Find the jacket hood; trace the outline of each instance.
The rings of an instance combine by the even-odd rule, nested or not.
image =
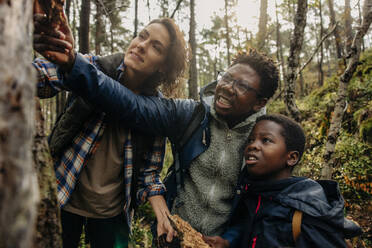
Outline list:
[[[205,86],[201,89],[199,95],[200,93],[200,99],[202,102],[210,107],[214,106],[213,105],[214,98],[216,86],[217,85],[217,81],[213,81]]]
[[[302,212],[343,230],[346,236],[356,236],[360,232],[360,228],[353,222],[344,218],[344,201],[341,195],[337,182],[329,180],[323,180],[315,181],[307,178],[299,177],[293,177],[271,182],[249,182],[250,184],[249,191],[260,194],[265,197],[272,197],[273,200],[278,202],[282,205],[302,211]]]

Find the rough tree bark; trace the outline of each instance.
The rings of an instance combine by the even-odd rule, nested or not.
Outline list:
[[[189,36],[189,40],[191,51],[191,58],[189,72],[189,79],[188,83],[189,91],[189,97],[196,100],[198,99],[197,76],[196,55],[196,51],[197,45],[196,47],[195,31],[196,27],[195,16],[195,2],[194,0],[190,0],[190,25]]]
[[[304,36],[304,30],[306,25],[307,5],[307,0],[299,0],[297,3],[297,9],[294,20],[294,29],[292,37],[291,35],[290,47],[290,51],[288,59],[287,73],[285,77],[285,101],[287,110],[294,119],[299,122],[301,121],[300,113],[296,105],[295,100],[295,85],[297,72],[296,71],[299,65],[300,55],[301,50]]]
[[[0,247],[10,248],[30,247],[36,215],[36,206],[38,198],[37,181],[33,166],[31,149],[34,123],[34,111],[35,77],[30,61],[32,61],[32,16],[33,0],[28,0],[0,1],[0,121]]]
[[[89,40],[90,20],[90,8],[91,10],[90,4],[90,0],[82,0],[81,7],[80,16],[79,37],[79,52],[83,53],[84,54],[88,54],[89,52]]]
[[[346,103],[347,87],[350,80],[358,65],[361,45],[364,36],[367,32],[369,28],[372,21],[372,0],[367,0],[364,2],[363,13],[363,19],[361,27],[357,32],[354,37],[351,49],[352,52],[346,68],[340,78],[339,87],[337,94],[336,102],[330,126],[328,133],[326,146],[325,148],[325,152],[323,155],[324,162],[321,174],[321,179],[331,179],[334,166],[334,155],[335,147],[339,133]]]
[[[60,213],[57,198],[57,187],[55,173],[53,167],[53,163],[50,154],[43,126],[44,126],[44,121],[41,112],[39,101],[37,99],[36,112],[36,130],[34,138],[33,153],[33,158],[38,177],[40,196],[40,201],[38,205],[38,213],[36,231],[33,240],[33,248],[51,248],[62,247],[60,217]]]
[[[257,41],[257,49],[259,50],[263,50],[265,46],[265,43],[267,31],[267,24],[268,18],[267,11],[268,1],[266,0],[261,0],[260,3],[260,15],[258,28]]]

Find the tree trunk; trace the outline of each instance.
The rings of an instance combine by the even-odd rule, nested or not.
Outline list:
[[[285,77],[285,101],[288,113],[297,121],[300,122],[301,119],[300,114],[295,102],[295,93],[296,71],[299,65],[300,54],[302,46],[304,34],[304,30],[306,25],[307,1],[305,0],[299,0],[297,4],[297,9],[294,20],[294,31],[290,43],[290,51],[288,59],[288,66],[287,73]]]
[[[65,11],[68,21],[70,21],[70,14],[71,0],[66,0],[65,5]]]
[[[100,1],[97,1],[96,4],[96,18],[95,43],[95,54],[97,55],[101,55],[101,47],[104,40],[104,27],[103,18],[102,18],[104,13],[103,12],[102,6]]]
[[[196,47],[195,31],[196,27],[195,16],[195,2],[194,0],[190,0],[190,25],[189,36],[189,40],[191,51],[191,58],[189,72],[189,79],[188,83],[189,89],[189,98],[197,100],[198,99],[197,76],[196,55],[196,51],[197,45]]]
[[[358,20],[360,27],[362,23],[362,17],[360,5],[360,1],[357,2],[358,8],[358,12],[359,18]],[[364,40],[363,38],[362,43],[361,51],[365,51],[365,47]]]
[[[324,78],[323,63],[324,54],[323,51],[324,51],[323,46],[323,42],[321,42],[320,49],[318,65],[318,85],[319,87],[323,86],[324,82]],[[319,3],[319,9],[320,29],[319,40],[321,41],[323,37],[324,34],[322,8],[322,1],[320,0]]]
[[[286,75],[284,63],[283,49],[281,40],[280,25],[278,15],[278,7],[276,2],[275,1],[276,11],[276,32],[277,40],[276,38],[277,54],[277,59],[279,63],[280,61],[280,65],[282,77],[283,77]],[[278,92],[281,92],[282,88],[282,81],[280,78],[279,83]]]
[[[268,1],[266,0],[261,0],[260,3],[260,14],[258,31],[257,38],[257,49],[259,50],[263,50],[265,46],[265,43],[267,31],[267,23],[268,19],[267,12]]]
[[[89,52],[89,34],[90,26],[89,28],[90,22],[90,0],[82,0],[81,6],[80,17],[79,36],[79,52],[80,52],[84,54],[88,54]]]
[[[364,36],[368,30],[372,21],[372,0],[367,0],[364,2],[363,13],[363,19],[361,28],[357,32],[354,37],[353,42],[351,48],[352,53],[347,66],[343,74],[341,75],[339,85],[335,107],[331,121],[330,127],[328,133],[325,153],[323,154],[324,164],[321,173],[322,179],[331,179],[334,166],[334,159],[333,155],[334,153],[338,135],[341,128],[341,124],[346,103],[347,89],[348,84],[352,76],[355,71],[359,61],[360,50],[362,41]]]
[[[35,75],[31,65],[32,57],[32,17],[33,1],[29,0],[6,1],[0,0],[0,125],[0,247],[9,248],[26,248],[30,246],[33,233],[36,214],[36,206],[38,198],[37,180],[32,160],[32,142],[34,123],[34,115]]]
[[[76,11],[77,7],[76,0],[71,0],[73,1],[72,16],[72,20],[71,23],[70,21],[71,25],[72,32],[75,42],[77,38],[77,33],[76,35],[77,30]]]
[[[344,16],[345,22],[345,30],[346,40],[345,49],[347,54],[350,54],[351,52],[352,38],[353,40],[352,33],[352,22],[351,13],[350,0],[345,0],[345,18]]]
[[[36,232],[34,236],[33,248],[49,248],[62,247],[60,217],[60,213],[57,198],[57,189],[55,173],[54,172],[52,159],[50,155],[48,146],[43,126],[43,118],[41,113],[40,104],[36,104],[36,132],[34,137],[33,154],[33,158],[37,173],[39,185],[40,197],[41,198],[38,207],[38,215],[37,219]],[[58,95],[62,96],[62,92]],[[39,103],[38,99],[36,102]]]
[[[228,12],[228,1],[230,0],[225,0],[225,17],[224,17],[226,32],[225,37],[226,41],[227,57],[228,66],[230,66],[230,60],[231,62],[230,53],[230,36],[229,29]]]
[[[338,25],[336,22],[336,20],[334,8],[334,4],[333,0],[328,0],[328,4],[330,15],[330,20],[331,26],[335,26],[336,24],[336,28],[334,32],[335,42],[336,48],[336,52],[337,58],[339,61],[342,57],[342,50],[340,32],[338,26]]]
[[[134,30],[133,37],[136,37],[137,36],[138,24],[138,0],[135,0],[135,10],[134,25]]]
[[[304,81],[303,74],[301,71],[299,74],[299,78],[300,92],[300,96],[305,96],[305,88],[304,83],[305,85]]]
[[[167,17],[169,16],[168,7],[169,9],[169,4],[168,0],[162,0],[161,7],[162,11],[162,15],[163,17]]]
[[[63,111],[64,109],[65,103],[66,105],[67,96],[67,92],[63,91],[59,93],[58,93],[56,97],[56,117],[58,118]]]

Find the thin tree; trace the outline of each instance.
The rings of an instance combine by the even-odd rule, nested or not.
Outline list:
[[[364,2],[363,13],[363,19],[361,27],[357,31],[354,37],[351,48],[352,53],[345,70],[341,76],[339,80],[339,85],[336,102],[330,126],[327,137],[327,141],[324,154],[323,155],[324,162],[321,174],[322,179],[331,179],[334,166],[335,166],[334,155],[335,147],[340,130],[346,104],[347,88],[348,84],[354,73],[358,65],[362,41],[369,28],[372,21],[372,0],[367,0]]]
[[[197,48],[195,34],[196,27],[195,16],[195,2],[194,0],[190,0],[190,25],[189,36],[189,40],[191,51],[191,58],[189,72],[189,78],[188,82],[189,90],[189,98],[197,100],[198,98],[198,93],[197,76],[196,55],[197,54],[196,50]]]
[[[226,42],[227,56],[227,61],[229,66],[230,64],[231,59],[230,52],[230,38],[229,27],[228,14],[229,0],[225,0],[225,6],[224,11],[225,9],[225,14],[224,19],[226,32],[225,35]]]
[[[336,22],[336,18],[334,8],[334,4],[333,0],[328,0],[328,4],[330,15],[330,22],[331,26],[336,26],[335,31],[333,32],[335,40],[336,52],[337,58],[338,60],[342,59],[342,51],[341,38],[338,23]],[[340,60],[339,63],[341,63]]]
[[[257,49],[259,50],[263,50],[265,46],[265,43],[267,31],[267,26],[268,18],[267,11],[268,1],[266,0],[261,0],[260,3],[260,15],[258,28],[257,41]]]
[[[37,181],[32,159],[32,141],[34,122],[35,104],[34,100],[35,90],[35,75],[31,66],[32,56],[32,18],[33,0],[28,0],[22,1],[0,1],[0,128],[0,247],[10,248],[26,248],[31,246],[36,214],[36,206],[38,198]]]
[[[95,32],[95,54],[97,55],[101,55],[101,47],[104,40],[104,30],[103,13],[104,15],[103,7],[100,1],[96,1],[96,13],[95,17],[96,21]]]
[[[318,86],[322,86],[324,82],[324,81],[323,60],[324,56],[323,42],[321,42],[319,53],[318,66]],[[321,41],[323,37],[324,33],[323,22],[323,17],[322,2],[323,1],[319,0],[319,20],[320,20],[319,24],[320,28],[319,35],[319,40]]]
[[[162,11],[162,16],[165,17],[169,16],[168,7],[169,9],[169,4],[168,0],[162,0],[161,2],[161,6],[160,4]]]
[[[359,15],[358,22],[361,27],[362,21],[362,16],[361,12],[360,1],[357,2],[358,8],[358,17]],[[365,50],[364,38],[362,41],[362,51],[366,51]]]
[[[287,110],[292,117],[298,122],[301,120],[299,111],[295,102],[295,85],[297,73],[297,69],[299,65],[300,57],[304,35],[304,30],[306,25],[307,5],[307,0],[299,0],[297,3],[297,9],[294,20],[294,30],[290,42],[290,51],[288,59],[287,73],[285,77],[285,102]]]
[[[134,1],[135,7],[135,11],[134,26],[134,30],[133,37],[136,37],[137,36],[138,28],[138,0],[136,0]]]
[[[281,26],[279,22],[278,13],[278,6],[276,0],[275,3],[276,11],[275,9],[276,17],[276,37],[277,55],[277,59],[280,63],[280,67],[282,76],[286,75],[284,64],[283,48],[282,45],[280,28]],[[282,90],[282,80],[280,80],[279,83],[279,92],[283,91]]]
[[[82,0],[81,7],[80,16],[79,37],[79,52],[85,54],[89,53],[89,44],[90,16],[90,12],[91,8],[90,4],[90,0]]]
[[[68,19],[69,21],[70,19],[70,12],[71,4],[71,0],[66,0],[65,5],[65,12]]]
[[[345,32],[346,40],[345,49],[347,54],[350,54],[351,50],[352,38],[353,40],[352,33],[352,22],[351,13],[350,0],[345,0],[345,10],[344,14],[345,26]]]

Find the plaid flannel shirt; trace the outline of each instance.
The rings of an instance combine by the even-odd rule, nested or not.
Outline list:
[[[58,187],[58,198],[60,207],[63,207],[68,201],[74,189],[82,169],[86,164],[90,157],[94,155],[106,126],[105,117],[105,113],[103,112],[95,116],[85,123],[81,132],[74,138],[73,143],[64,153],[59,161],[54,164]],[[165,137],[156,137],[151,151],[146,151],[145,156],[146,166],[140,169],[138,181],[137,199],[138,203],[144,202],[148,197],[165,193],[165,188],[161,181],[160,176],[164,159],[165,147]],[[60,91],[64,89],[62,76],[58,74],[57,67],[53,64],[44,59],[38,58],[32,63],[38,72],[38,94],[40,98],[45,98],[52,97]],[[131,197],[131,184],[133,169],[132,156],[133,158],[133,151],[131,141],[131,130],[126,128],[125,132],[126,140],[123,147],[124,155],[124,168],[125,202],[124,207],[129,227],[133,211],[130,210]],[[97,56],[85,55],[89,62],[97,66]],[[123,72],[125,66],[123,62],[118,69]]]

